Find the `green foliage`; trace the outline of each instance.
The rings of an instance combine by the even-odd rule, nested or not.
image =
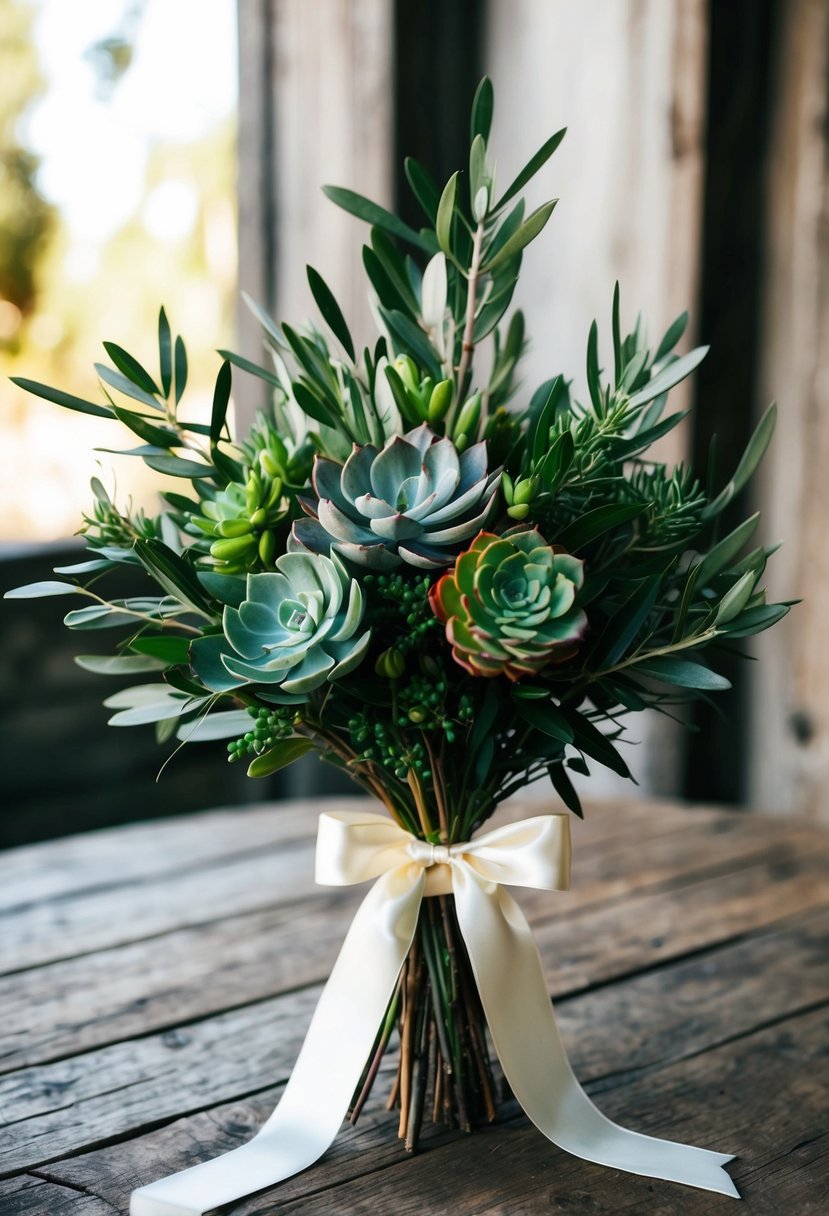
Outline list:
[[[61,571],[62,580],[19,589],[12,596],[81,595],[86,601],[65,618],[72,629],[125,629],[114,656],[83,656],[80,663],[93,673],[160,672],[164,680],[111,697],[114,724],[152,722],[184,743],[232,736],[230,759],[251,758],[250,775],[268,775],[314,748],[384,802],[402,823],[435,840],[469,835],[505,795],[546,776],[567,807],[582,813],[570,773],[588,774],[588,761],[630,776],[622,750],[626,716],[650,708],[662,711],[729,686],[717,669],[719,652],[779,621],[791,603],[767,604],[761,578],[774,547],[747,549],[758,523],[753,514],[721,537],[717,518],[742,492],[770,443],[775,407],[763,417],[733,475],[721,490],[707,490],[691,468],[654,459],[653,449],[685,416],[667,409],[669,396],[701,363],[707,348],[677,352],[688,322],[684,312],[651,348],[641,316],[625,334],[618,283],[611,302],[608,369],[602,365],[602,332],[595,321],[586,337],[586,399],[576,399],[569,376],[554,373],[531,394],[521,391],[520,368],[527,341],[523,314],[509,309],[523,258],[551,219],[554,199],[528,208],[523,195],[564,138],[560,130],[542,145],[496,202],[489,146],[494,94],[484,79],[472,104],[468,161],[441,186],[417,161],[406,161],[406,178],[426,220],[420,231],[353,191],[326,186],[329,199],[370,225],[363,258],[379,334],[373,349],[358,351],[343,312],[320,272],[308,267],[309,289],[327,331],[279,325],[248,300],[263,329],[266,366],[222,349],[209,425],[183,421],[180,411],[188,376],[186,349],[162,309],[158,321],[158,367],[146,367],[118,344],[104,343],[111,363],[97,366],[105,401],[99,405],[27,379],[18,385],[68,409],[119,419],[142,441],[130,453],[190,486],[164,493],[170,511],[156,518],[117,508],[98,481],[84,528],[92,559]],[[270,403],[244,439],[234,445],[228,427],[232,367],[261,379]],[[142,569],[159,595],[108,601],[98,583],[120,562]],[[485,340],[490,348],[483,376],[476,355]]]

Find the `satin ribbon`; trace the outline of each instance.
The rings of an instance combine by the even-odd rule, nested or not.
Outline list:
[[[583,1159],[647,1177],[673,1181],[740,1198],[723,1166],[734,1157],[633,1132],[614,1124],[597,1110],[576,1080],[559,1035],[538,952],[527,921],[503,884],[551,890],[569,887],[570,851],[569,818],[557,814],[540,816],[498,828],[468,842],[443,847],[418,840],[385,816],[357,811],[335,811],[320,816],[315,873],[319,884],[342,886],[377,879],[358,910],[318,1004],[295,1067],[276,1110],[250,1142],[219,1157],[146,1186],[132,1193],[130,1216],[196,1216],[278,1182],[310,1166],[330,1147],[348,1110],[411,945],[423,896],[451,893],[496,1052],[509,1085],[529,1118],[554,1144]]]

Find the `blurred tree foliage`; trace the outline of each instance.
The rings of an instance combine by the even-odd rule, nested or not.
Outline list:
[[[39,159],[20,145],[18,131],[20,118],[26,108],[42,91],[43,85],[31,37],[32,9],[18,0],[0,0],[0,297],[25,314],[33,307],[36,289],[36,266],[52,231],[55,219],[52,207],[39,194],[35,181]]]

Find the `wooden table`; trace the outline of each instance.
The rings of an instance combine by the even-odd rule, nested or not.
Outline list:
[[[292,1066],[322,982],[333,961],[359,893],[314,889],[311,840],[319,805],[292,804],[212,813],[82,836],[0,854],[0,1122],[0,1213],[5,1216],[106,1216],[126,1212],[132,1188],[243,1142],[273,1108]],[[829,1212],[829,1143],[826,1082],[829,1069],[828,834],[789,822],[729,812],[633,802],[589,809],[586,823],[574,823],[575,863],[571,893],[519,893],[534,926],[574,1068],[601,1109],[629,1127],[739,1155],[731,1170],[747,1201],[742,1212],[787,1216]],[[407,1159],[379,1091],[356,1129],[346,1128],[322,1163],[270,1192],[231,1207],[235,1216],[274,1213],[483,1216],[487,1214],[694,1214],[731,1212],[729,1199],[588,1165],[555,1149],[508,1103],[501,1123],[472,1136],[430,1131],[422,1154]]]

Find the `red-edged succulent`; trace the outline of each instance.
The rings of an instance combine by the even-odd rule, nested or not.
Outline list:
[[[583,584],[583,562],[547,543],[536,528],[498,535],[482,531],[449,572],[442,576],[431,589],[430,600],[435,615],[444,622],[455,660],[473,675],[490,677],[504,675],[513,681],[536,673],[551,663],[561,662],[573,656],[587,623],[586,615],[576,604],[577,593]]]

